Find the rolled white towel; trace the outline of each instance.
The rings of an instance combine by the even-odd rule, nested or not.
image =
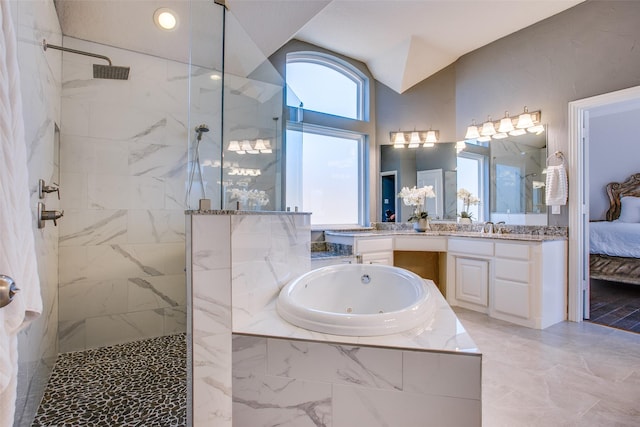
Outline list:
[[[546,205],[552,206],[553,205],[565,205],[568,197],[568,181],[565,167],[562,165],[550,166],[547,167],[546,184]]]

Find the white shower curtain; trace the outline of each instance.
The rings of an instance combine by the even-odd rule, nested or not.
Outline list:
[[[12,427],[15,414],[15,408],[18,364],[17,333],[42,312],[42,305],[34,242],[32,215],[30,205],[25,134],[20,88],[20,77],[17,58],[17,43],[10,10],[9,0],[0,0],[0,20],[2,27],[0,34],[0,273],[12,277],[21,290],[10,304],[0,309],[0,427]]]

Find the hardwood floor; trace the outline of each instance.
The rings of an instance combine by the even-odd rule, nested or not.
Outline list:
[[[590,321],[594,323],[634,332],[640,333],[640,285],[636,285],[591,279],[591,299],[590,304],[591,316]]]

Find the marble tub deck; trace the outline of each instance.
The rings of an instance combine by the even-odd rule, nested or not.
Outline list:
[[[429,310],[433,311],[433,317],[421,326],[398,334],[364,337],[357,337],[326,334],[308,330],[292,325],[281,318],[277,312],[276,305],[277,294],[262,311],[249,318],[245,318],[233,324],[233,333],[238,334],[333,343],[425,351],[459,352],[475,354],[480,353],[475,343],[460,322],[451,308],[447,303],[433,281],[425,280],[430,291],[429,304]]]

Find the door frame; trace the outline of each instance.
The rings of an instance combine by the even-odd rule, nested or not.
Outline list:
[[[568,320],[577,322],[581,322],[588,313],[588,308],[584,305],[588,302],[589,282],[589,255],[588,224],[589,216],[588,195],[589,191],[588,174],[588,155],[589,133],[588,125],[589,111],[598,108],[610,106],[616,104],[637,101],[640,97],[640,86],[630,88],[570,102],[568,106],[568,176],[570,181],[568,202],[569,250],[568,293]]]
[[[396,216],[396,222],[398,222],[399,215],[398,208],[398,199],[396,195],[398,194],[398,173],[397,169],[392,171],[388,171],[382,172],[381,171],[379,180],[380,184],[380,206],[382,206],[384,195],[382,194],[383,184],[383,177],[388,176],[394,176],[394,212]],[[382,218],[382,215],[384,215],[384,211],[382,211],[379,218]]]

